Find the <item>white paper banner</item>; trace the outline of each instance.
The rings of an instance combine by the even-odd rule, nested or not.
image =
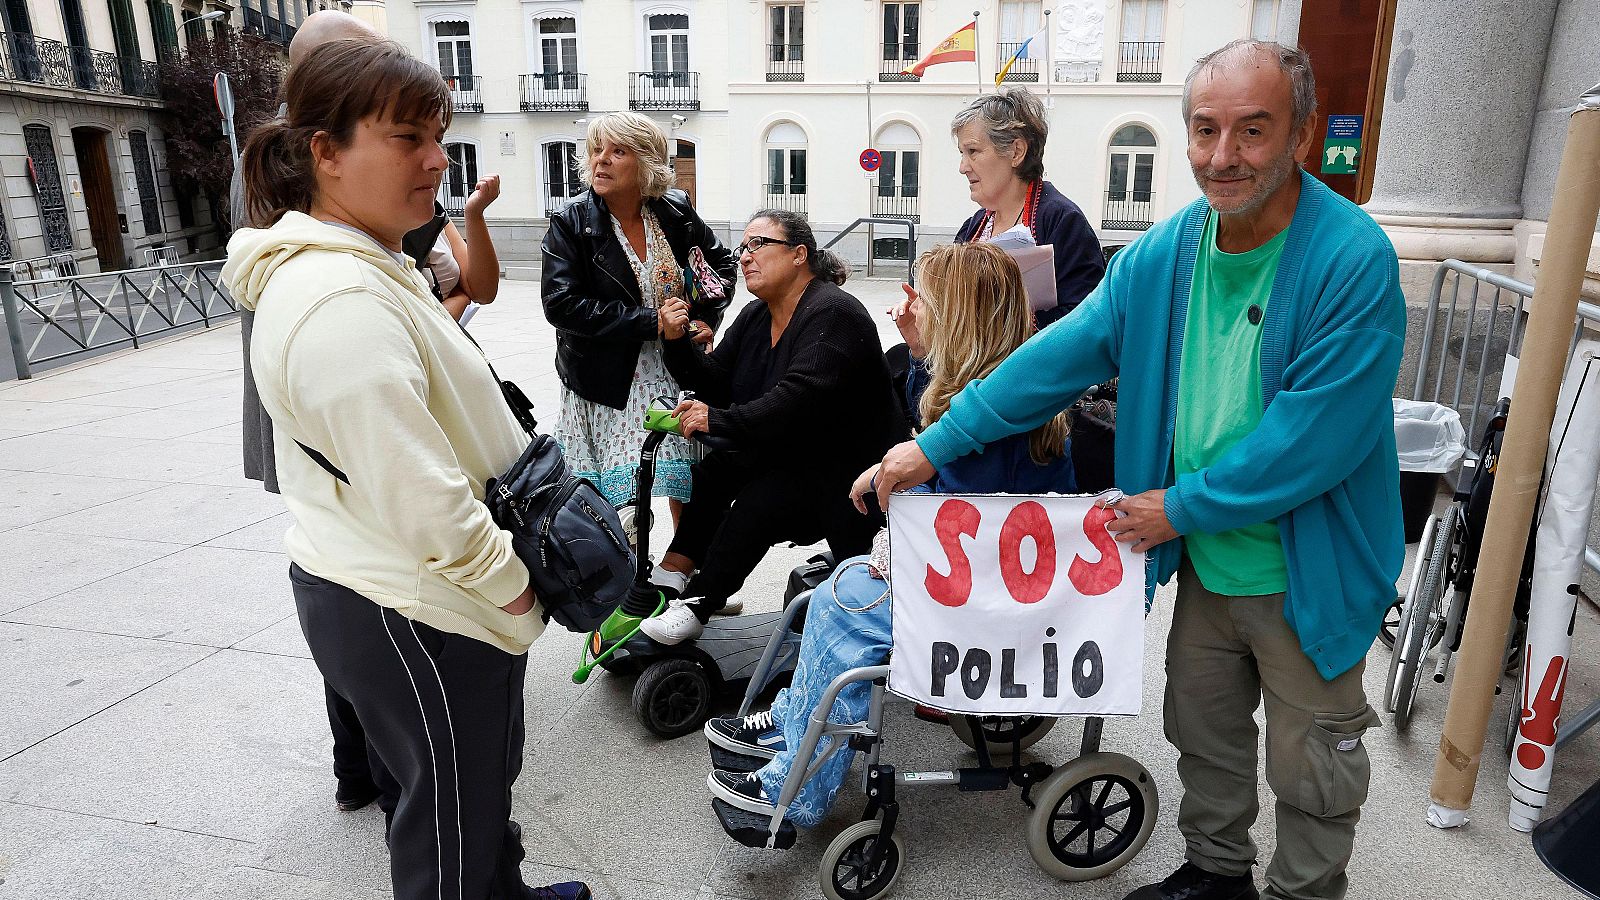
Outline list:
[[[994,715],[1136,715],[1142,696],[1144,628],[1144,556],[1112,540],[1104,525],[1116,514],[1095,508],[1093,497],[1055,496],[896,494],[889,506],[894,651],[889,686],[895,693],[947,711]]]

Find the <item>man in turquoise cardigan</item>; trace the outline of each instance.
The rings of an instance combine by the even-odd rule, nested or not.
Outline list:
[[[881,503],[894,490],[920,483],[952,460],[1048,420],[1092,385],[1120,375],[1115,482],[1129,496],[1113,504],[1124,515],[1110,526],[1120,540],[1148,553],[1148,589],[1180,576],[1167,649],[1165,736],[1179,751],[1178,773],[1185,790],[1178,815],[1188,861],[1167,879],[1134,892],[1127,900],[1303,900],[1345,897],[1347,865],[1370,773],[1362,733],[1378,723],[1361,686],[1365,657],[1389,605],[1404,555],[1390,399],[1402,354],[1405,318],[1395,251],[1366,213],[1301,171],[1315,134],[1315,93],[1309,58],[1301,51],[1265,42],[1237,41],[1199,60],[1184,86],[1190,164],[1204,197],[1115,256],[1106,278],[1078,309],[1028,341],[988,378],[969,384],[937,423],[887,455],[877,480]],[[1250,872],[1257,855],[1249,830],[1257,815],[1257,730],[1252,714],[1265,698],[1267,779],[1276,797],[1277,847],[1259,895]]]

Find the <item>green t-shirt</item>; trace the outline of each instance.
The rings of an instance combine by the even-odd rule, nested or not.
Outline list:
[[[1181,361],[1174,449],[1174,470],[1179,476],[1207,468],[1259,425],[1263,412],[1260,363],[1262,325],[1288,229],[1257,248],[1237,255],[1224,252],[1216,247],[1217,216],[1213,211],[1205,224],[1190,294]],[[1255,596],[1286,591],[1286,563],[1276,520],[1218,533],[1192,533],[1184,536],[1186,551],[1203,586],[1211,592],[1232,596]]]

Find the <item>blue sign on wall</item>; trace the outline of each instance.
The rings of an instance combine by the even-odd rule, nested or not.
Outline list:
[[[1357,115],[1330,115],[1328,119],[1327,138],[1345,140],[1359,140],[1362,134],[1364,117]]]

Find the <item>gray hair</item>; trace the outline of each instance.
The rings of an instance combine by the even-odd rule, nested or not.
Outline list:
[[[1233,68],[1247,61],[1254,62],[1266,58],[1273,60],[1290,82],[1292,107],[1292,127],[1299,128],[1316,114],[1316,91],[1310,56],[1300,48],[1269,41],[1246,39],[1238,39],[1200,58],[1185,78],[1182,96],[1182,116],[1187,125],[1191,114],[1191,89],[1196,78],[1208,69]]]
[[[1043,156],[1048,129],[1043,103],[1034,95],[1022,87],[1012,87],[1001,91],[980,96],[972,101],[952,118],[951,131],[953,136],[969,124],[976,122],[982,126],[989,141],[998,150],[1005,152],[1018,140],[1025,140],[1027,147],[1024,157],[1015,170],[1018,177],[1026,181],[1042,179],[1044,172]]]
[[[636,113],[624,110],[590,118],[586,133],[586,151],[578,161],[578,174],[584,186],[592,186],[591,159],[606,141],[626,148],[638,158],[640,192],[644,198],[658,198],[674,186],[674,174],[668,159],[668,139],[666,133],[653,121]]]

